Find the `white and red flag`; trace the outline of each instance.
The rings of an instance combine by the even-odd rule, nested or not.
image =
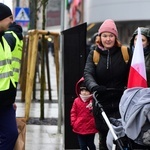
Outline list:
[[[143,87],[146,88],[147,86],[146,70],[145,65],[144,55],[142,42],[141,31],[139,27],[138,29],[138,33],[137,40],[135,46],[135,48],[133,54],[130,70],[128,79],[128,83],[127,88],[139,87]]]

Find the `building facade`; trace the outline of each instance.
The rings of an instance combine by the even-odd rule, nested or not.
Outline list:
[[[149,7],[150,5],[150,1],[148,0],[112,0],[93,0],[95,1],[89,0],[84,0],[84,16],[83,18],[84,22],[87,22],[88,26],[93,26],[89,29],[88,33],[89,39],[93,32],[97,32],[99,27],[104,20],[107,19],[112,19],[116,22],[119,34],[119,38],[123,44],[128,44],[131,36],[134,31],[137,27],[143,26],[146,27],[150,27],[150,11]]]
[[[88,27],[87,30],[87,38],[89,38],[90,39],[93,34],[98,31],[99,27],[104,20],[107,19],[112,19],[116,22],[119,34],[119,38],[123,44],[128,44],[131,36],[134,30],[138,27],[142,26],[146,27],[150,27],[150,11],[149,7],[150,5],[150,1],[148,0],[63,0],[64,4],[64,8],[61,7],[62,1],[60,0],[48,0],[48,2],[46,12],[46,30],[54,31],[59,32],[61,31],[61,25],[63,22],[64,30],[82,23],[87,22]],[[13,8],[17,7],[16,6],[19,1],[19,7],[29,7],[29,0],[13,0]],[[37,29],[41,29],[42,25],[42,11],[39,11],[38,14]],[[61,20],[62,14],[61,16],[62,11],[61,8],[64,12],[63,21],[62,23]]]
[[[48,2],[46,12],[46,29],[54,32],[60,32],[61,16],[61,0],[48,0]]]

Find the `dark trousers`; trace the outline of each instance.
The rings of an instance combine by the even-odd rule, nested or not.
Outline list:
[[[108,150],[106,143],[106,141],[107,131],[100,131],[99,136],[99,150]]]
[[[89,150],[96,150],[96,147],[94,143],[95,134],[91,134],[85,135],[78,134],[78,139],[79,145],[81,150],[88,150],[89,147]]]
[[[10,106],[6,106],[0,107],[0,150],[13,150],[16,140],[18,136],[18,132],[16,122],[16,116],[15,111],[12,105]]]

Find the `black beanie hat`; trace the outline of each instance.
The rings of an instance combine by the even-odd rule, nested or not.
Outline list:
[[[80,90],[88,90],[85,85],[84,81],[82,82],[81,82],[79,86],[80,86]]]
[[[0,21],[12,15],[11,9],[9,7],[2,3],[0,3]]]

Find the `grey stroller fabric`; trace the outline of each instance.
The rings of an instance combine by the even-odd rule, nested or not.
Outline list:
[[[150,129],[150,88],[131,88],[126,90],[125,90],[122,97],[119,105],[119,108],[121,116],[121,120],[122,126],[115,127],[114,129],[116,132],[121,132],[122,136],[124,134],[122,132],[129,138],[133,140],[134,140],[134,142],[141,145],[145,145],[146,143],[144,142],[143,144],[143,136],[146,142],[145,137],[146,136],[142,135]],[[112,141],[110,139],[112,138],[110,134],[110,132],[108,132],[107,140],[107,145],[110,145],[108,141]],[[120,128],[122,131],[118,131]],[[120,136],[121,135],[117,136],[120,137]],[[149,145],[148,143],[147,145]]]
[[[125,135],[125,133],[122,125],[120,124],[118,125],[120,126],[116,126],[112,124],[112,126],[118,138],[124,137]],[[106,140],[107,148],[110,150],[112,150],[113,140],[113,135],[112,135],[110,130],[109,129]],[[119,120],[121,124],[121,120],[122,119],[116,119],[118,122]],[[115,118],[114,120],[115,122]]]

